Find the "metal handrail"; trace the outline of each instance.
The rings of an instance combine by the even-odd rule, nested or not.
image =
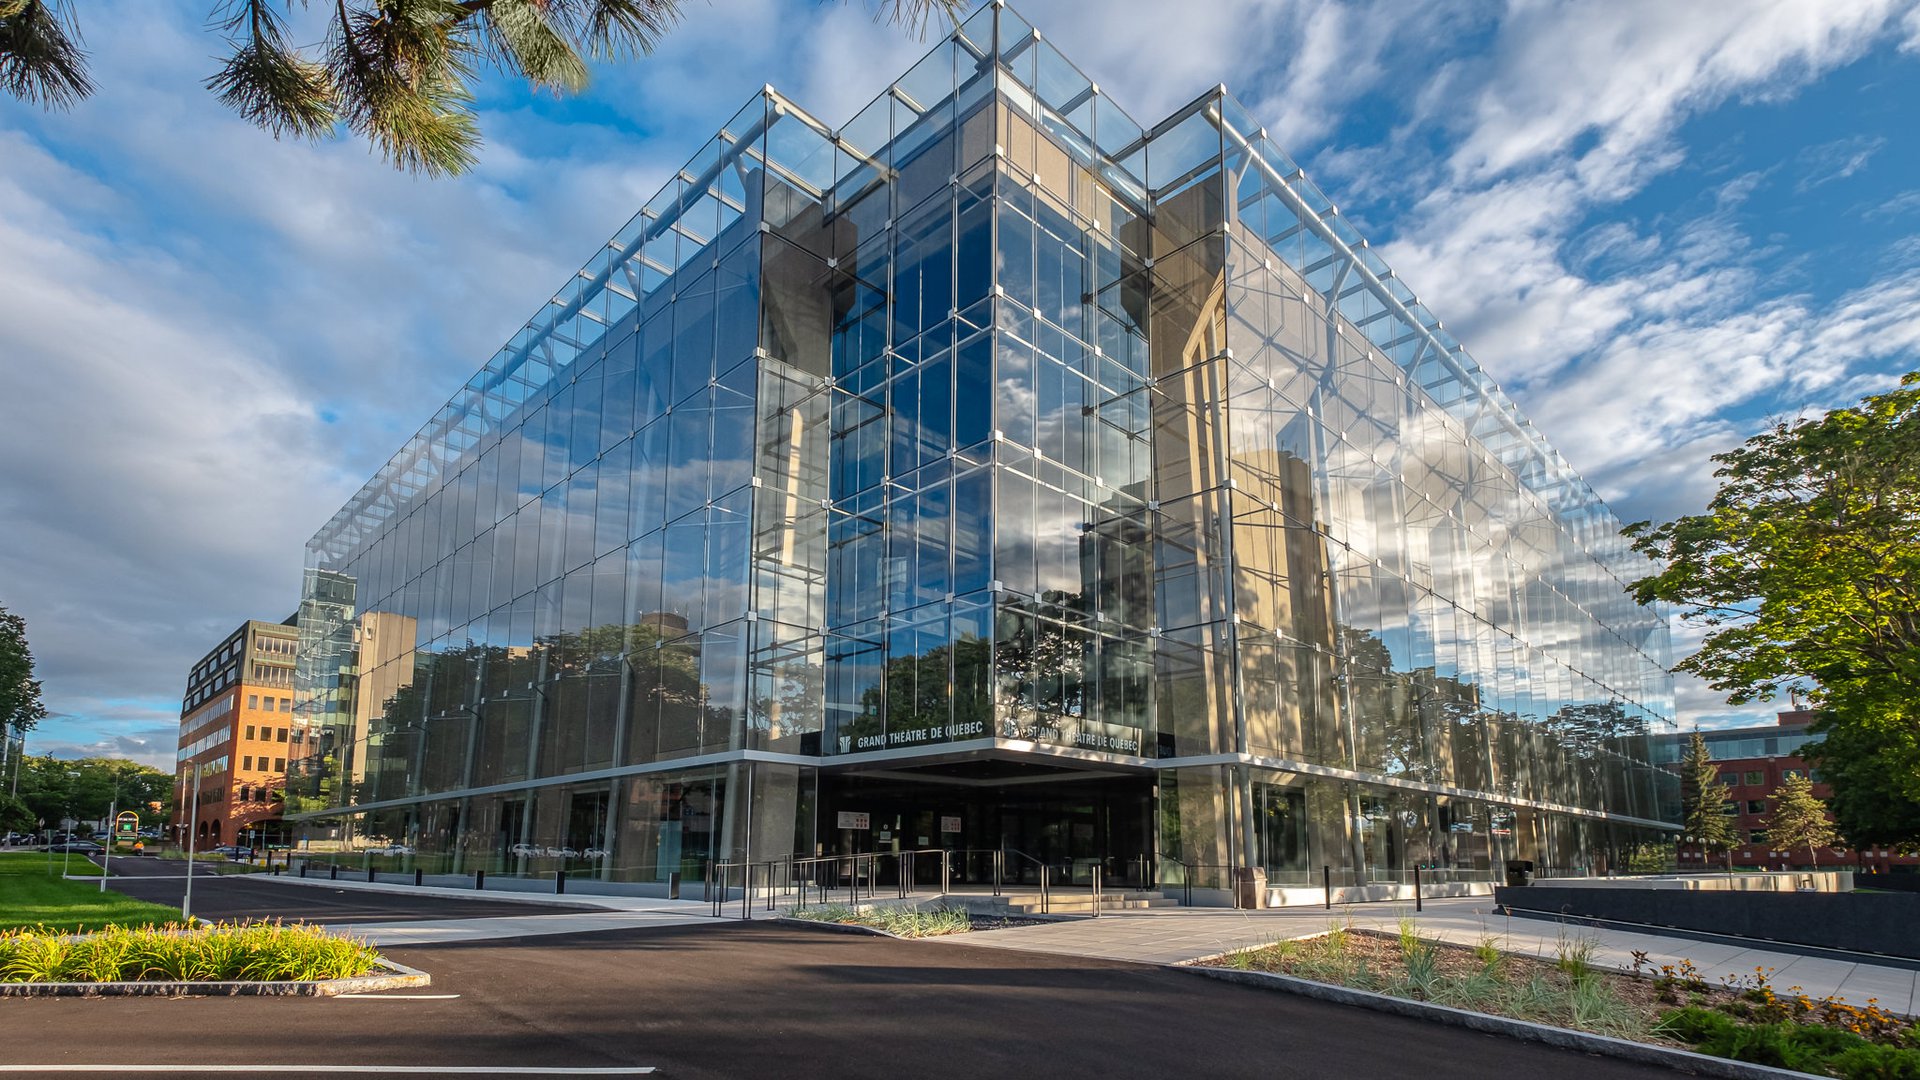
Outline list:
[[[1039,879],[1041,898],[1041,908],[1043,914],[1050,914],[1049,879],[1051,875],[1051,867],[1043,861],[1025,852],[1016,849],[1003,847],[1001,851],[1018,856],[1039,867]]]

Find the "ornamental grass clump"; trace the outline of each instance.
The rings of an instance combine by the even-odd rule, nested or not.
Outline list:
[[[862,910],[839,904],[790,909],[785,913],[787,917],[822,922],[873,927],[901,937],[920,937],[941,936],[967,932],[973,928],[968,914],[964,909],[942,907],[926,910],[903,908],[878,908]]]
[[[33,929],[0,932],[0,981],[19,983],[151,981],[305,981],[355,977],[374,971],[381,960],[377,951],[363,941],[336,936],[309,924],[260,923],[188,927],[112,927],[83,937]]]

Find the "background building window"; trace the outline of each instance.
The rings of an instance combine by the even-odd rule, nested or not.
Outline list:
[[[1730,816],[1736,816],[1740,810],[1737,801],[1730,801],[1722,803],[1722,814]]]
[[[1744,783],[1747,785],[1760,785],[1765,783],[1765,775],[1763,771],[1755,770],[1749,770],[1744,773]]]
[[[275,758],[275,771],[284,771],[285,767],[285,758]]]
[[[258,695],[249,695],[248,700],[248,709],[259,709],[259,702]]]
[[[288,741],[289,735],[289,729],[284,727],[278,729],[278,741],[284,743]]]
[[[242,759],[242,768],[248,770],[252,769],[252,755],[245,755]]]
[[[1766,812],[1766,802],[1763,798],[1762,799],[1747,800],[1746,805],[1746,812],[1749,814],[1762,814]]]

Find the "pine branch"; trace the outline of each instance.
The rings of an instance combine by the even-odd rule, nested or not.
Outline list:
[[[239,0],[224,28],[235,34],[244,31],[244,39],[230,41],[234,51],[220,71],[205,81],[223,103],[277,138],[288,135],[316,139],[331,132],[339,118],[335,108],[333,83],[324,65],[308,60],[287,44],[282,25],[265,0]]]
[[[65,109],[93,93],[94,86],[87,71],[87,55],[81,47],[77,22],[55,9],[51,0],[0,0],[0,88],[13,96],[48,109]]]
[[[552,5],[538,0],[495,0],[482,11],[481,26],[489,53],[506,69],[528,79],[538,86],[565,93],[578,92],[588,83],[588,71],[574,45],[551,20],[553,14]]]

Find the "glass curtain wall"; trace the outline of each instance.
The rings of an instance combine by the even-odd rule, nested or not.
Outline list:
[[[1648,763],[1648,734],[1672,714],[1664,623],[1621,592],[1639,568],[1602,504],[1230,96],[1216,91],[1145,130],[1010,9],[984,7],[837,131],[770,90],[756,96],[313,539],[302,612],[301,757],[288,808],[347,845],[378,838],[497,869],[579,865],[639,881],[694,850],[714,860],[815,850],[814,771],[943,753],[1080,755],[1158,771],[1161,851],[1194,864],[1264,863],[1277,875],[1327,863],[1387,875],[1415,865],[1490,867],[1517,850],[1582,863],[1609,819],[1631,832],[1674,817],[1675,791]]]

